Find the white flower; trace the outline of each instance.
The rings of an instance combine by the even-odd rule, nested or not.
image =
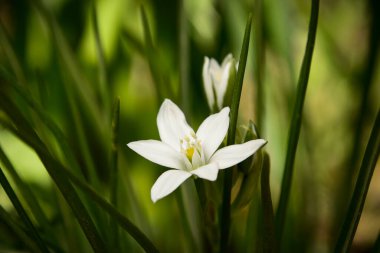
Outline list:
[[[228,83],[230,75],[230,69],[232,65],[233,67],[234,60],[231,54],[228,54],[224,59],[220,66],[215,59],[211,58],[205,57],[203,68],[203,73],[202,73],[205,92],[207,97],[209,107],[212,110],[216,109],[221,110],[223,106],[226,92],[228,88]],[[235,67],[237,69],[237,63]]]
[[[222,148],[217,151],[227,132],[229,125],[229,107],[223,109],[218,113],[211,115],[203,121],[196,133],[193,130],[187,123],[183,112],[171,101],[166,99],[161,106],[157,118],[158,129],[161,141],[155,140],[144,140],[127,143],[128,147],[140,155],[153,162],[171,169],[161,174],[151,189],[151,198],[153,202],[166,196],[172,192],[182,184],[189,177],[193,176],[213,181],[217,178],[218,170],[228,168],[244,160],[250,156],[267,142],[261,139],[249,141],[243,144],[233,145]]]

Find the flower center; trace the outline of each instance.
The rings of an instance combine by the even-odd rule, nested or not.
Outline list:
[[[180,140],[181,150],[182,153],[186,155],[186,156],[189,160],[191,163],[194,153],[195,152],[196,152],[200,155],[202,147],[200,142],[197,138],[194,132],[193,132],[189,135],[187,135]]]

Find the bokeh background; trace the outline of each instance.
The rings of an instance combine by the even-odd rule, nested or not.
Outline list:
[[[118,208],[149,236],[163,252],[191,252],[185,229],[177,225],[183,223],[183,216],[174,193],[155,204],[150,201],[150,189],[157,177],[164,169],[143,159],[127,148],[126,142],[143,139],[158,139],[156,116],[162,98],[167,97],[176,102],[185,112],[189,123],[196,129],[209,112],[202,84],[202,66],[205,55],[221,61],[230,52],[238,60],[248,13],[253,13],[252,35],[242,94],[238,126],[246,124],[251,118],[259,128],[261,137],[269,141],[266,148],[271,160],[271,187],[273,203],[277,207],[286,152],[287,139],[297,80],[306,43],[311,1],[249,0],[232,1],[222,0],[168,0],[156,1],[114,0],[84,1],[62,0],[26,1],[1,0],[0,5],[1,36],[0,53],[0,68],[13,76],[13,78],[59,127],[65,135],[71,152],[88,181],[100,192],[107,196],[111,179],[112,110],[115,99],[120,97],[120,121],[117,141],[119,145],[118,168]],[[303,123],[297,153],[294,178],[286,227],[284,252],[329,252],[333,249],[376,114],[380,107],[379,26],[379,9],[376,1],[321,0],[317,36],[303,115]],[[0,124],[0,144],[23,180],[29,184],[56,230],[61,237],[59,245],[64,252],[69,252],[72,243],[85,253],[89,248],[75,223],[62,220],[62,201],[55,186],[35,152]],[[369,252],[380,231],[380,170],[377,164],[351,252]],[[12,233],[4,221],[0,221],[0,250],[24,248],[23,242]],[[34,121],[37,131],[64,164],[71,164],[65,160],[66,155],[48,130]],[[147,51],[141,12],[142,5],[146,12],[154,47]],[[15,214],[12,205],[0,187],[0,206],[11,214]],[[239,245],[245,222],[242,218],[242,224],[234,226],[233,235]],[[14,95],[14,100],[25,115],[32,113],[27,105]],[[140,250],[129,237],[125,236],[124,248]],[[76,227],[77,238],[68,234],[70,226]],[[96,21],[101,44],[96,41]],[[98,54],[100,44],[104,54]],[[94,5],[97,20],[94,22]],[[156,87],[162,87],[159,95]]]

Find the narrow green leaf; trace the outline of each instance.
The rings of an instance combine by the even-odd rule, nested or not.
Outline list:
[[[178,55],[179,59],[180,79],[181,107],[185,115],[192,115],[190,111],[191,107],[190,102],[191,104],[191,95],[192,97],[191,90],[189,84],[189,46],[188,23],[188,19],[186,13],[184,4],[184,0],[180,0],[179,13],[179,40],[178,38],[179,44],[179,51]]]
[[[255,95],[254,93],[255,115],[257,128],[262,132],[263,120],[265,113],[265,106],[264,108],[265,100],[265,96],[264,92],[263,81],[265,66],[265,53],[264,30],[264,20],[263,16],[264,10],[262,0],[256,0],[254,6],[253,21],[254,25],[253,38],[254,43],[253,46],[254,55],[253,64],[253,77],[255,81]]]
[[[39,203],[38,199],[35,196],[28,185],[23,181],[10,161],[6,155],[0,144],[0,160],[3,164],[9,174],[12,178],[29,207],[34,217],[39,224],[46,231],[49,227],[49,222]]]
[[[239,65],[236,79],[232,97],[230,116],[230,125],[228,130],[227,145],[235,144],[235,137],[237,121],[239,107],[242,87],[246,64],[249,46],[252,18],[251,13],[248,18],[246,27],[240,56],[239,61]],[[224,171],[223,195],[221,217],[221,223],[220,252],[226,252],[227,250],[230,226],[230,218],[231,208],[230,204],[231,198],[232,176],[232,169],[228,169]]]
[[[160,72],[157,67],[156,63],[155,58],[157,55],[154,48],[153,44],[153,40],[151,34],[148,19],[144,8],[142,5],[141,10],[141,15],[144,34],[145,44],[145,53],[148,61],[152,76],[154,80],[156,93],[157,93],[157,101],[159,105],[164,98],[163,89],[162,91],[163,87],[161,80]]]
[[[41,251],[38,244],[37,243],[34,239],[35,238],[31,238],[29,233],[26,232],[28,231],[23,230],[21,226],[17,223],[9,213],[0,205],[0,221],[8,226],[11,230],[20,240],[31,252],[41,252]]]
[[[43,4],[41,0],[31,0],[31,2],[36,8],[39,13],[40,13],[43,20],[48,26],[50,34],[57,49],[65,71],[64,72],[63,76],[72,78],[73,82],[68,82],[70,89],[80,96],[81,106],[90,117],[94,126],[99,130],[99,138],[104,138],[104,143],[106,143],[106,137],[104,126],[104,121],[102,117],[99,117],[99,112],[101,108],[99,108],[93,88],[90,82],[83,75],[79,63],[75,58],[75,54],[71,49],[57,22],[49,9]]]
[[[21,65],[12,47],[12,45],[1,21],[0,22],[0,44],[11,67],[15,75],[20,83],[25,84],[25,76],[22,70]]]
[[[72,209],[75,216],[95,253],[106,252],[104,243],[97,230],[87,210],[71,184],[68,180],[66,175],[60,168],[60,163],[52,157],[27,120],[22,115],[18,108],[11,102],[7,96],[3,96],[0,102],[0,106],[8,116],[8,117],[14,121],[18,129],[17,130],[12,127],[8,129],[17,133],[16,134],[23,141],[34,149],[38,156],[39,156],[47,171],[59,189],[69,205]]]
[[[266,152],[264,155],[264,163],[261,174],[261,198],[262,204],[263,226],[263,234],[262,232],[263,240],[263,253],[272,253],[276,252],[275,233],[274,215],[270,187],[270,162],[269,157]]]
[[[344,222],[342,227],[340,233],[335,249],[335,253],[348,252],[352,243],[361,215],[371,180],[380,152],[380,110],[379,110],[374,124],[372,130],[366,149],[359,172],[359,174],[355,186],[354,190]]]
[[[91,187],[91,186],[84,182],[72,173],[72,172],[61,166],[60,168],[70,179],[74,184],[84,192],[95,202],[107,212],[114,220],[118,221],[118,224],[126,230],[141,246],[146,252],[158,252],[158,251],[152,242],[147,238],[145,234],[140,231],[129,219],[124,216],[115,208],[105,200],[95,191]]]
[[[10,86],[7,86],[7,89],[11,89],[24,100],[29,107],[35,112],[41,122],[49,129],[56,139],[57,142],[62,150],[62,152],[65,156],[65,159],[67,162],[77,174],[83,176],[81,169],[73,153],[71,148],[69,146],[68,141],[64,134],[55,122],[46,113],[40,104],[39,104],[26,92],[18,85],[16,80],[14,80],[11,75],[2,69],[0,69],[0,77],[4,78]],[[13,96],[13,94],[5,93],[5,87],[3,87],[3,95]]]
[[[94,30],[97,53],[99,68],[99,91],[103,106],[104,107],[106,112],[110,111],[109,110],[109,95],[108,78],[105,57],[101,39],[100,37],[100,33],[98,23],[97,13],[96,9],[95,2],[93,2],[92,7],[92,25]]]
[[[110,184],[110,200],[112,205],[117,209],[118,207],[118,180],[119,176],[118,171],[118,152],[119,148],[118,137],[119,126],[120,106],[120,98],[117,98],[114,104],[113,116],[112,123],[112,138],[111,157],[111,161]],[[116,222],[114,220],[110,221],[111,233],[111,238],[112,244],[116,252],[120,251],[120,236],[119,229]]]
[[[29,217],[21,203],[10,184],[5,175],[2,168],[0,168],[0,183],[16,210],[18,214],[29,231],[31,237],[35,240],[40,252],[44,252],[48,253],[49,251],[44,242],[41,238],[37,230],[31,221]]]
[[[289,131],[289,135],[286,159],[285,164],[283,179],[282,178],[281,192],[278,209],[276,215],[276,233],[278,245],[280,245],[285,222],[287,208],[291,187],[294,168],[294,163],[298,141],[300,133],[302,118],[302,114],[308,81],[314,46],[315,42],[317,28],[319,7],[319,0],[312,0],[311,8],[311,12],[307,42],[299,78],[298,83],[296,99],[293,111],[291,125]]]

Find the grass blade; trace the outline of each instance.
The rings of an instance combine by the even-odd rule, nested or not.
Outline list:
[[[358,178],[356,182],[354,190],[344,222],[342,227],[340,233],[335,249],[336,253],[344,252],[348,252],[355,234],[361,215],[366,197],[373,173],[377,163],[380,151],[380,110],[379,110],[374,124],[359,172]]]
[[[109,110],[109,99],[108,78],[106,64],[105,57],[99,30],[97,14],[95,3],[93,3],[92,6],[92,25],[94,30],[97,54],[99,66],[99,93],[102,100],[102,105],[106,108],[105,111],[108,112]]]
[[[60,168],[60,163],[52,157],[29,123],[23,116],[17,107],[11,102],[7,96],[2,96],[0,102],[0,106],[19,129],[17,130],[13,128],[8,130],[16,131],[18,136],[35,151],[40,158],[50,176],[57,186],[68,204],[72,209],[75,216],[94,251],[95,252],[106,252],[105,245],[96,228],[87,210],[71,184],[68,180],[66,174],[57,168]]]
[[[232,96],[230,118],[230,125],[228,130],[227,145],[231,145],[235,143],[235,139],[237,120],[241,94],[248,52],[249,47],[252,18],[251,13],[248,18],[246,27],[239,61],[239,65],[237,73],[236,79]],[[230,226],[231,206],[230,204],[231,200],[232,172],[233,170],[229,169],[224,172],[223,194],[221,218],[221,226],[220,249],[221,252],[226,252],[227,250]]]
[[[276,252],[275,234],[274,215],[270,187],[270,162],[268,154],[264,153],[264,162],[261,174],[261,198],[262,204],[263,226],[263,231],[265,231],[263,234],[263,252],[267,253],[272,252]]]
[[[4,173],[2,168],[0,168],[0,183],[16,210],[23,222],[27,228],[31,237],[34,239],[38,247],[40,252],[44,252],[48,253],[49,251],[44,242],[41,238],[37,230],[31,221],[29,217],[18,198],[6,177]]]
[[[0,208],[0,222],[6,224],[10,229],[23,243],[32,252],[40,252],[39,246],[37,244],[30,236],[27,232],[22,229],[22,228],[13,218],[1,205]]]
[[[299,78],[298,83],[296,101],[294,106],[291,124],[289,131],[289,135],[286,159],[285,164],[284,173],[282,181],[280,198],[276,216],[276,233],[278,246],[281,244],[281,239],[284,228],[284,226],[287,209],[292,181],[296,151],[301,128],[303,106],[305,98],[309,75],[312,58],[316,35],[318,19],[319,5],[319,0],[312,0],[311,12],[307,42]]]
[[[38,221],[39,225],[43,227],[45,229],[46,229],[50,226],[48,226],[49,222],[38,201],[28,185],[23,181],[12,164],[10,160],[9,160],[1,146],[0,147],[0,160],[3,164],[4,168],[6,168],[9,174],[12,178],[15,184],[18,188],[20,192],[23,196],[25,200],[33,214],[34,218]]]

